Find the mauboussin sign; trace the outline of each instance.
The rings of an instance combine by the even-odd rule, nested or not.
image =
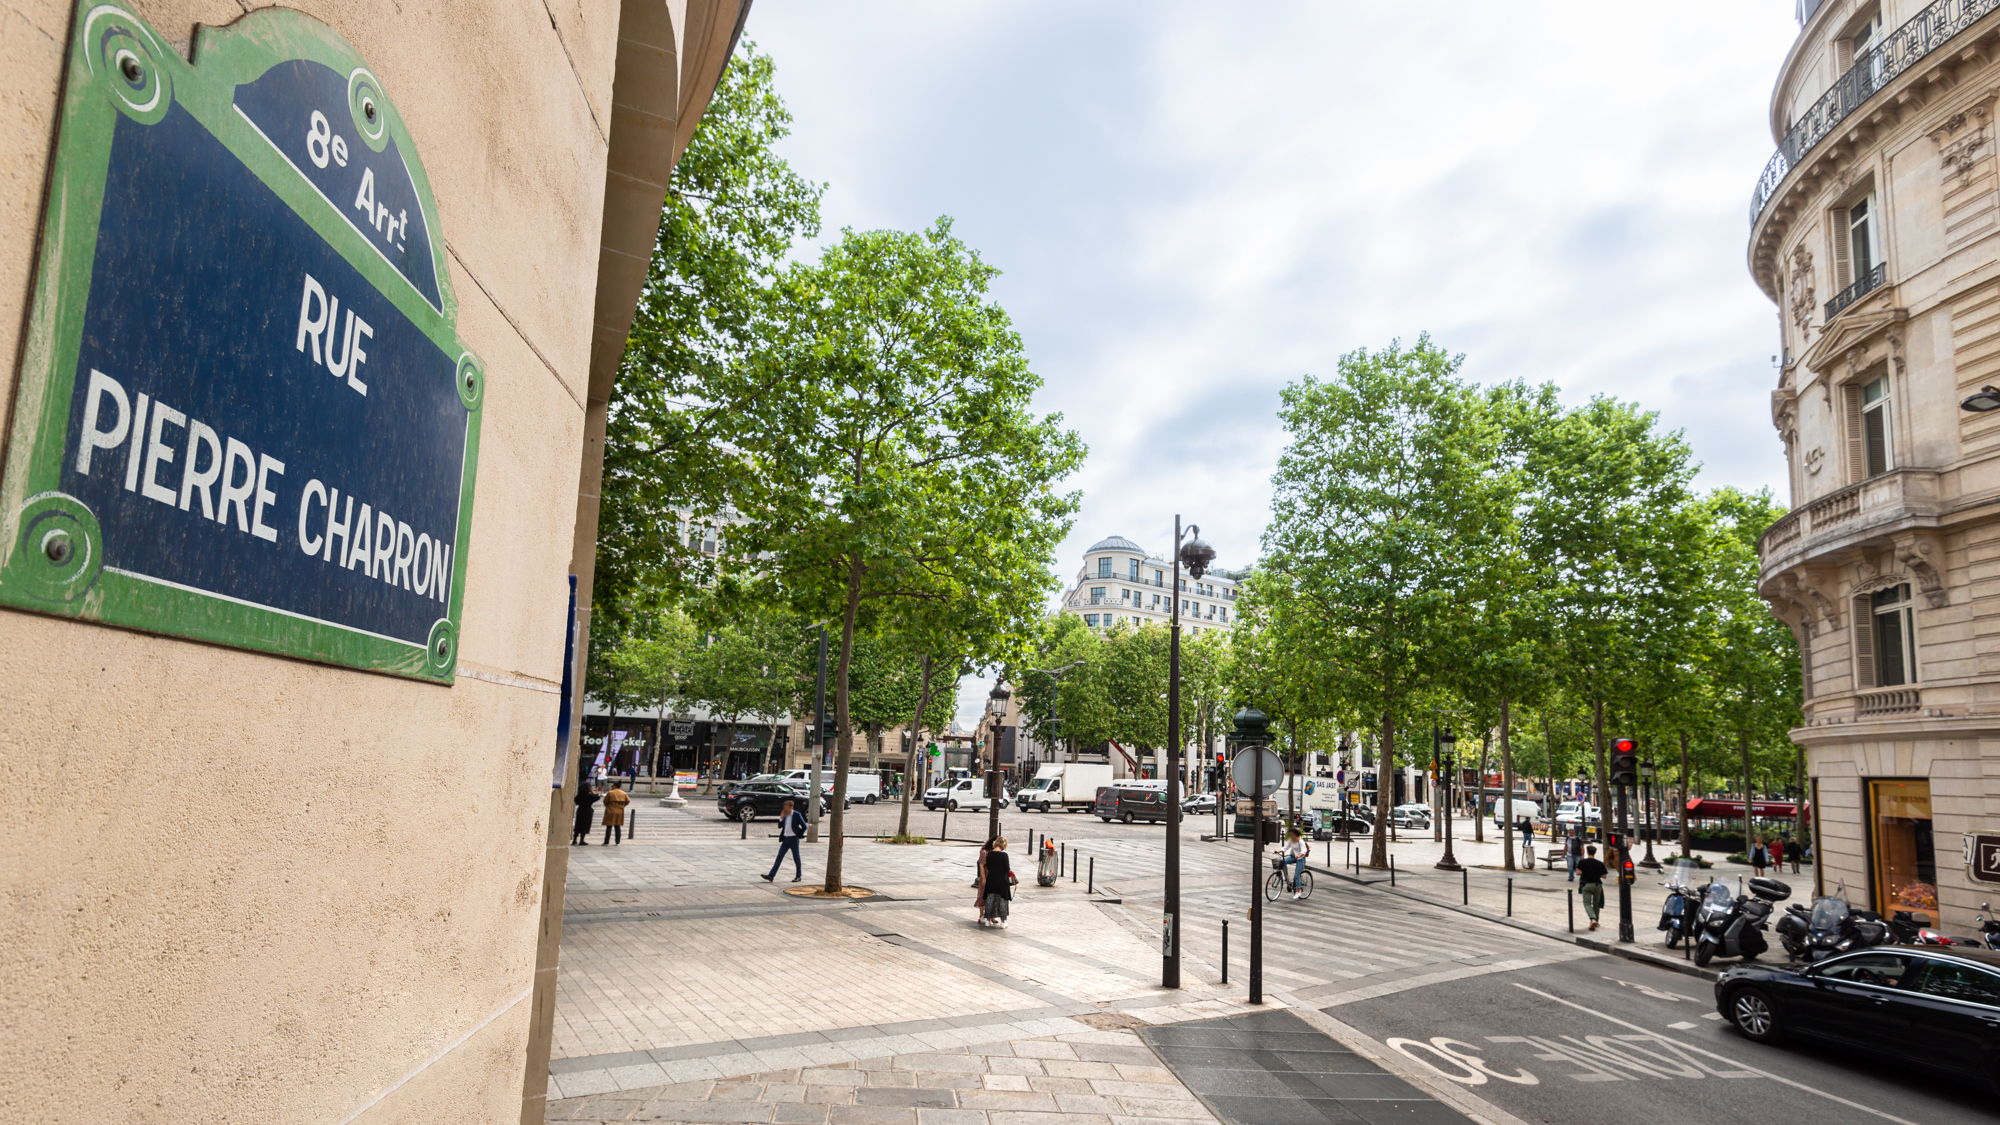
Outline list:
[[[0,600],[22,608],[448,683],[454,678],[484,377],[479,363],[459,342],[434,205],[421,163],[390,100],[352,48],[323,24],[286,9],[259,10],[226,29],[201,29],[191,67],[139,18],[114,6],[79,4],[70,51],[55,171],[44,221],[33,312],[0,496]]]

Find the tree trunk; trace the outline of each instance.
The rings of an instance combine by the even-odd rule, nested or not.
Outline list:
[[[1552,800],[1556,792],[1556,784],[1553,767],[1553,744],[1551,723],[1548,712],[1545,707],[1541,712],[1544,739],[1545,761],[1545,786],[1543,792],[1544,800]]]
[[[1514,835],[1515,837],[1515,812],[1512,800],[1515,786],[1511,748],[1511,701],[1503,697],[1500,703],[1500,743],[1502,782],[1502,800],[1506,802],[1507,815],[1502,818],[1503,870],[1516,871]]]
[[[1689,736],[1684,731],[1679,735],[1680,753],[1680,789],[1679,800],[1680,806],[1678,819],[1679,825],[1679,853],[1683,856],[1691,856],[1691,829],[1686,812],[1686,796],[1690,783],[1690,765]]]
[[[1743,822],[1745,845],[1744,853],[1747,860],[1754,849],[1754,792],[1751,766],[1750,743],[1747,731],[1739,730],[1739,750],[1745,809]]]
[[[919,743],[925,717],[933,691],[933,658],[927,654],[921,661],[921,678],[919,699],[910,727],[910,746],[906,756],[902,789],[898,836],[906,838],[909,834],[909,820],[913,790],[917,784],[917,761],[928,761],[919,756],[924,752]]]
[[[846,586],[846,602],[843,614],[841,639],[836,671],[835,719],[837,740],[834,787],[831,804],[831,838],[828,842],[824,884],[825,894],[834,894],[842,888],[844,849],[843,827],[849,768],[853,749],[853,732],[851,726],[850,674],[863,574],[860,561],[850,563]]]
[[[1379,869],[1388,867],[1387,826],[1393,799],[1393,780],[1388,774],[1389,765],[1394,761],[1395,718],[1394,706],[1384,708],[1381,719],[1381,739],[1376,756],[1375,778],[1376,782],[1375,816],[1372,832],[1370,866]]]
[[[1476,843],[1484,843],[1483,829],[1482,800],[1491,748],[1491,727],[1482,722],[1482,735],[1477,774],[1479,780],[1470,814],[1474,824],[1474,838]]]
[[[869,728],[869,769],[879,773],[880,767],[880,757],[883,734],[882,723],[870,723]]]

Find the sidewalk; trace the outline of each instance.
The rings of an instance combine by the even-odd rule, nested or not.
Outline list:
[[[1561,843],[1536,834],[1536,867],[1527,869],[1516,840],[1517,871],[1505,871],[1499,834],[1486,825],[1485,842],[1474,841],[1471,826],[1455,820],[1452,851],[1463,872],[1437,870],[1445,846],[1427,833],[1407,833],[1388,846],[1395,863],[1394,891],[1422,900],[1461,908],[1483,917],[1674,969],[1712,977],[1715,971],[1695,969],[1683,949],[1667,949],[1657,923],[1666,893],[1662,885],[1675,871],[1666,861],[1658,872],[1639,866],[1631,892],[1634,942],[1617,943],[1619,887],[1609,880],[1598,931],[1589,931],[1587,914],[1563,863],[1551,870],[1541,860]],[[1353,841],[1316,841],[1315,866],[1336,877],[1363,882],[1382,890],[1390,889],[1390,873],[1366,866],[1371,839],[1357,836]],[[1691,873],[1697,884],[1712,878],[1738,885],[1752,874],[1748,865],[1727,862],[1724,852],[1695,851],[1713,866]],[[1796,895],[1810,891],[1813,868],[1807,864],[1799,875],[1783,874]],[[1655,844],[1656,859],[1674,848],[1673,843]],[[1349,848],[1362,861],[1358,870],[1348,865]]]

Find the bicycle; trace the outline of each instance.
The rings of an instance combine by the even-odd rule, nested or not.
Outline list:
[[[1271,862],[1273,870],[1265,882],[1264,891],[1267,901],[1273,901],[1290,890],[1289,881],[1282,857],[1272,857]],[[1310,869],[1301,865],[1298,877],[1298,891],[1302,899],[1309,899],[1313,889],[1313,877]]]

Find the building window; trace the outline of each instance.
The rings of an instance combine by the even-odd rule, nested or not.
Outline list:
[[[1112,559],[1109,557],[1101,557],[1098,561],[1098,570],[1097,577],[1102,578],[1108,578],[1112,577]]]
[[[1106,587],[1092,587],[1090,591],[1090,596],[1091,604],[1103,604],[1106,600]]]
[[[1226,606],[1221,608],[1220,618],[1225,624],[1228,620],[1228,611]]]
[[[1085,614],[1084,619],[1087,626],[1094,627],[1098,624],[1099,615],[1095,614]]]
[[[1879,9],[1873,9],[1860,21],[1851,25],[1846,35],[1837,42],[1837,58],[1844,78],[1853,84],[1852,94],[1858,98],[1867,96],[1880,86],[1885,76],[1885,61],[1880,54],[1870,57],[1870,52],[1880,45],[1882,40],[1882,22]],[[1856,66],[1866,63],[1865,69],[1855,71]]]
[[[1937,877],[1934,854],[1930,783],[1926,780],[1871,780],[1867,780],[1869,812],[1869,845],[1876,910],[1881,913],[1901,909],[1935,912],[1937,908]]]
[[[1131,619],[1133,625],[1138,626],[1142,624],[1142,619],[1134,615]]]
[[[1129,580],[1136,582],[1140,580],[1140,564],[1137,559],[1128,560],[1128,574]]]
[[[1163,572],[1159,570],[1153,570],[1153,583],[1154,587],[1159,587],[1163,586]]]
[[[1856,634],[1854,649],[1856,688],[1895,686],[1915,682],[1917,678],[1913,630],[1913,606],[1908,583],[1871,593],[1857,596],[1852,600]]]
[[[1880,228],[1873,195],[1869,194],[1831,212],[1829,238],[1836,294],[1826,303],[1825,312],[1828,321],[1886,281],[1880,242]]]
[[[1886,472],[1893,467],[1893,422],[1889,381],[1885,374],[1863,383],[1851,383],[1842,389],[1846,399],[1846,440],[1850,482],[1856,482]]]
[[[1151,608],[1155,610],[1159,609],[1161,601],[1161,596],[1157,593],[1152,595],[1151,602]]]

